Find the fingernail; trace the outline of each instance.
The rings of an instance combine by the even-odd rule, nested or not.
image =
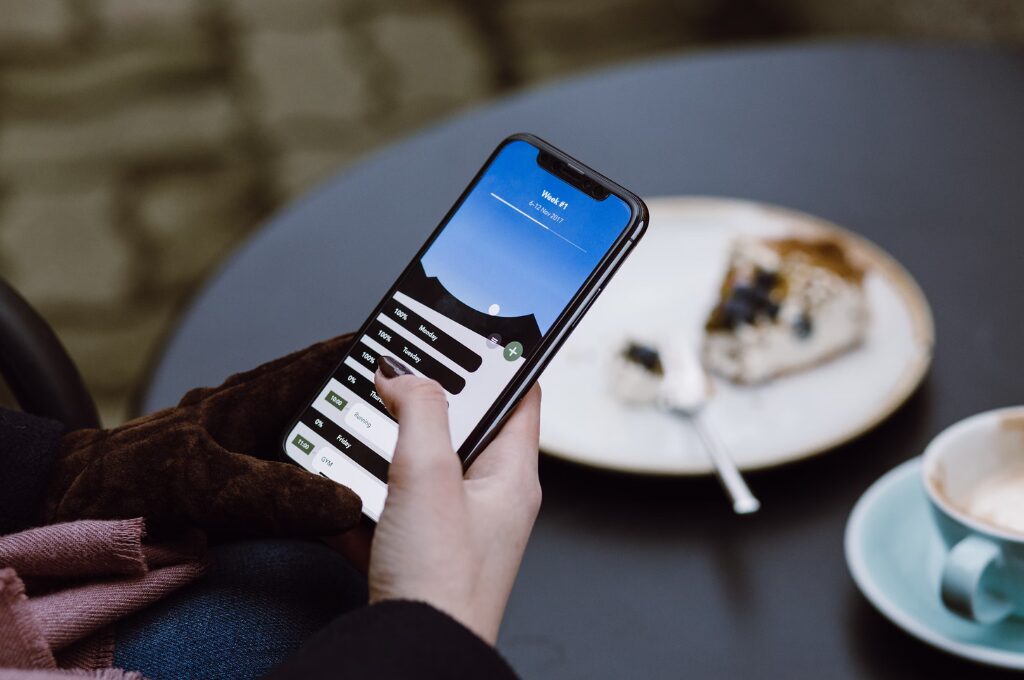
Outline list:
[[[394,378],[403,375],[408,375],[412,373],[411,369],[393,357],[380,355],[377,364],[379,369],[386,378]]]

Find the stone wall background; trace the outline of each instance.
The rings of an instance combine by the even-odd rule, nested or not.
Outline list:
[[[468,105],[568,73],[653,54],[750,42],[861,36],[1024,44],[1024,3],[1019,0],[325,0],[0,0],[0,275],[12,282],[54,325],[83,372],[108,425],[124,421],[160,343],[191,296],[231,249],[280,206],[371,150]]]

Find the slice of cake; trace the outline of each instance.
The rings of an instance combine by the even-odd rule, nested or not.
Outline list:
[[[738,383],[755,383],[825,362],[858,345],[865,338],[869,316],[863,288],[864,270],[852,261],[842,244],[829,238],[809,239],[794,238],[774,239],[741,238],[732,245],[728,268],[721,286],[719,300],[707,319],[702,350],[703,361],[710,370]]]

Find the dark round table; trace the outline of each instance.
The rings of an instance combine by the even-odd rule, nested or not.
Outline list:
[[[917,455],[941,428],[973,412],[1024,401],[1024,323],[1020,319],[1024,277],[1024,54],[968,48],[845,44],[722,52],[650,61],[548,85],[459,117],[379,152],[289,207],[243,246],[199,295],[166,348],[143,404],[147,411],[172,404],[191,386],[217,383],[228,374],[359,325],[497,142],[512,131],[534,131],[646,197],[670,194],[722,195],[762,200],[817,214],[865,235],[892,253],[918,278],[935,311],[938,347],[929,379],[905,406],[876,430],[826,455],[750,477],[765,506],[756,517],[735,517],[713,479],[656,479],[604,473],[548,459],[542,462],[544,505],[507,613],[499,647],[525,678],[661,678],[738,677],[821,678],[906,677],[981,670],[912,639],[875,612],[851,582],[843,556],[843,530],[852,505],[869,484],[897,463]]]

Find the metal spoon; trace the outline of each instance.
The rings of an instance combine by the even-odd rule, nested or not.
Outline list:
[[[697,354],[688,342],[672,343],[672,349],[662,356],[664,377],[660,385],[656,402],[659,407],[671,413],[687,418],[691,423],[713,463],[718,477],[731,499],[736,514],[748,514],[756,512],[760,507],[760,503],[753,495],[729,454],[701,419],[700,413],[711,397],[711,381]]]

